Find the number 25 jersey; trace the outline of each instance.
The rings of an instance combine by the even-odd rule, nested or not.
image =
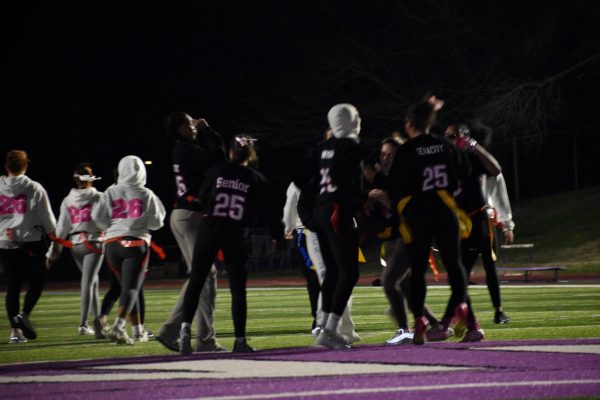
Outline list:
[[[438,195],[438,191],[445,191],[452,196],[459,186],[459,181],[465,178],[470,171],[470,166],[463,152],[457,148],[447,139],[429,134],[422,134],[411,139],[401,146],[396,154],[389,179],[389,190],[393,199],[397,201],[406,196],[411,196],[410,207],[427,212],[442,204]]]
[[[204,182],[198,194],[202,212],[212,218],[230,221],[237,224],[242,228],[253,224],[259,213],[259,202],[268,201],[267,194],[268,181],[262,174],[252,168],[232,163],[217,164],[207,171]],[[260,205],[262,207],[267,207],[266,203]]]

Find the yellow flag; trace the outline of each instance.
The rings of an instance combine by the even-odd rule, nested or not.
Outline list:
[[[362,251],[359,246],[358,251],[358,262],[361,263],[366,263],[366,259]]]

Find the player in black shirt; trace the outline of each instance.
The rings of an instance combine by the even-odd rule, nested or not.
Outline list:
[[[472,171],[466,179],[461,183],[461,190],[457,198],[458,205],[468,213],[472,221],[472,231],[469,237],[461,241],[462,260],[468,277],[471,272],[480,254],[481,254],[486,277],[486,282],[495,310],[495,323],[507,323],[511,321],[504,313],[502,309],[499,282],[497,275],[493,245],[494,241],[492,223],[487,213],[488,205],[483,190],[483,185],[487,176],[498,176],[501,172],[501,168],[496,159],[471,137],[469,127],[462,125],[450,125],[446,130],[446,137],[452,139],[456,146],[465,150],[472,166]],[[469,328],[467,335],[473,337],[484,336],[477,323]]]
[[[223,251],[226,266],[230,283],[235,339],[233,352],[251,352],[255,350],[247,344],[245,336],[247,311],[246,294],[246,283],[247,277],[245,267],[248,255],[247,227],[253,223],[261,210],[273,211],[263,204],[269,199],[267,191],[268,183],[265,177],[255,170],[246,166],[249,160],[254,154],[253,139],[246,136],[236,136],[231,144],[228,163],[216,165],[207,171],[204,182],[198,193],[199,209],[202,210],[203,218],[198,227],[197,241],[195,246],[189,285],[184,296],[182,327],[180,332],[179,345],[181,354],[190,354],[192,350],[190,342],[191,334],[191,324],[198,305],[200,292],[219,249]],[[281,222],[275,214],[271,221],[271,232],[273,237],[280,238],[282,234]],[[259,210],[259,201],[264,202]]]
[[[298,178],[295,183],[305,195],[312,194],[316,200],[314,218],[314,230],[317,235],[326,269],[326,274],[321,288],[322,296],[323,328],[315,340],[315,344],[337,349],[348,348],[348,344],[338,332],[339,322],[359,276],[358,263],[358,237],[354,219],[361,201],[362,191],[361,185],[362,167],[361,147],[358,142],[358,135],[360,131],[360,118],[355,107],[349,104],[338,104],[329,111],[328,120],[334,136],[320,144],[315,150],[304,171],[308,179]]]
[[[170,218],[170,227],[180,249],[189,273],[191,269],[193,255],[198,233],[198,226],[202,218],[198,194],[199,189],[209,168],[216,164],[226,162],[226,155],[224,145],[220,135],[211,128],[205,119],[194,119],[185,112],[173,112],[167,118],[165,126],[171,152],[170,158],[176,185],[176,199]],[[217,287],[217,270],[212,266],[203,289],[199,294],[200,300],[196,316],[196,351],[222,351],[227,350],[217,341],[214,326],[214,316]],[[167,319],[160,328],[157,335],[157,340],[172,351],[179,351],[177,341],[182,320],[183,296],[189,283],[189,279],[183,285],[178,299]]]
[[[434,237],[447,271],[452,293],[448,306],[450,314],[454,314],[458,321],[458,330],[464,330],[468,312],[466,275],[460,259],[459,235],[461,222],[466,230],[470,229],[470,222],[467,216],[458,209],[453,194],[458,187],[459,180],[467,176],[470,170],[469,164],[463,153],[446,139],[428,134],[435,120],[436,112],[435,105],[430,102],[421,102],[409,107],[404,126],[410,139],[397,151],[390,175],[390,195],[397,203],[397,208],[402,217],[400,230],[405,243],[408,247],[411,269],[411,296],[415,321],[414,344],[424,344],[428,323],[423,310],[426,294],[426,283],[425,276],[430,250]]]

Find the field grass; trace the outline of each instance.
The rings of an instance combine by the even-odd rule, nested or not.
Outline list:
[[[514,219],[516,224],[515,235],[517,243],[535,243],[534,262],[541,264],[566,265],[570,272],[600,272],[600,206],[600,186],[595,186],[579,190],[564,192],[538,198],[527,200],[513,206]],[[510,256],[516,261],[527,262],[527,252],[516,252]]]
[[[576,338],[600,338],[600,289],[599,285],[565,286],[503,286],[502,291],[504,308],[514,322],[507,325],[496,325],[492,323],[493,311],[486,288],[482,285],[469,288],[474,306],[488,340]],[[38,330],[38,339],[24,344],[8,344],[9,331],[5,326],[0,331],[0,363],[33,362],[169,354],[173,354],[154,340],[129,346],[117,346],[106,341],[77,335],[79,312],[79,292],[45,292],[31,317]],[[306,290],[302,288],[280,289],[250,289],[248,293],[248,335],[251,345],[258,349],[310,346],[314,340],[309,333],[311,320]],[[357,287],[354,292],[353,317],[364,344],[380,344],[392,336],[396,328],[386,314],[387,302],[380,287]],[[178,295],[178,290],[146,290],[147,315],[146,326],[156,331],[168,314]],[[219,290],[217,301],[216,328],[220,342],[231,349],[233,339],[233,330],[230,314],[230,298],[228,290]],[[440,285],[429,288],[428,301],[434,312],[442,313],[449,295],[449,289]]]

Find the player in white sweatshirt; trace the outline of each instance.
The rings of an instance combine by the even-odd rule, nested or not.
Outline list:
[[[150,189],[146,188],[146,169],[140,157],[130,155],[121,159],[118,166],[118,181],[107,189],[101,199],[93,209],[92,218],[100,228],[106,229],[104,242],[107,263],[112,273],[116,275],[121,284],[121,292],[118,314],[113,326],[106,330],[105,336],[116,343],[131,344],[135,341],[128,336],[126,329],[126,317],[129,315],[133,328],[134,339],[146,342],[145,330],[141,324],[137,303],[139,291],[143,283],[148,262],[151,237],[149,231],[162,228],[166,213],[162,202]]]
[[[98,275],[104,257],[101,240],[104,233],[91,218],[91,212],[94,204],[99,202],[102,194],[93,187],[93,181],[101,179],[94,176],[90,164],[84,163],[75,167],[73,178],[76,187],[71,189],[69,194],[62,200],[56,233],[57,238],[66,240],[71,249],[71,253],[75,262],[81,273],[81,294],[79,335],[95,335],[94,330],[88,327],[88,313],[92,313],[93,317],[97,318],[99,314],[99,280]],[[49,268],[60,256],[64,244],[53,241],[46,255],[46,264]]]
[[[5,272],[7,281],[6,306],[8,317],[11,327],[10,343],[18,343],[25,342],[29,339],[36,339],[37,335],[28,318],[41,295],[45,280],[45,271],[43,259],[45,249],[42,240],[44,234],[54,235],[56,220],[51,208],[46,191],[42,186],[25,175],[29,162],[26,151],[12,150],[7,153],[5,167],[8,174],[0,177],[0,266]],[[20,304],[19,300],[21,287],[26,280],[29,284],[22,311],[19,313]]]

